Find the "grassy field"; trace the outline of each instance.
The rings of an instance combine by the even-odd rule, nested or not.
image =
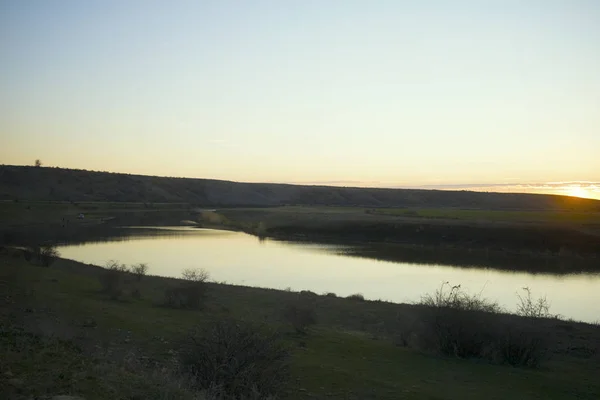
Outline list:
[[[539,320],[539,328],[552,338],[551,356],[538,369],[518,368],[421,352],[397,344],[396,335],[419,322],[422,308],[416,306],[355,300],[309,294],[316,311],[317,323],[304,335],[297,334],[282,318],[282,307],[298,298],[299,293],[208,283],[206,303],[201,310],[180,310],[160,306],[166,287],[178,284],[178,280],[148,276],[125,287],[125,294],[118,300],[112,300],[101,291],[100,279],[105,269],[60,259],[49,268],[33,265],[24,260],[22,252],[4,248],[0,254],[1,322],[0,398],[15,399],[64,394],[80,395],[88,399],[168,399],[204,398],[192,392],[184,382],[166,372],[180,341],[195,327],[209,325],[223,317],[265,324],[282,332],[284,340],[291,349],[291,378],[280,397],[287,399],[508,399],[596,399],[600,394],[600,354],[599,349],[600,327],[555,320]],[[139,292],[139,298],[129,295],[135,287]]]
[[[474,210],[450,208],[446,209],[398,209],[383,208],[369,211],[375,214],[401,216],[413,218],[458,220],[469,221],[512,222],[557,223],[596,224],[600,224],[600,213],[596,212],[556,211],[524,211]]]
[[[267,222],[273,226],[285,224],[292,221],[317,219],[322,221],[357,220],[395,221],[399,220],[432,220],[474,222],[539,223],[552,225],[557,224],[568,224],[596,226],[600,223],[600,212],[560,211],[526,211],[480,210],[453,208],[383,208],[304,206],[283,206],[285,207],[237,208],[220,208],[218,212],[236,221],[249,222]],[[143,203],[121,202],[60,202],[38,201],[0,201],[0,221],[5,224],[51,221],[59,221],[63,218],[76,218],[80,213],[84,213],[88,219],[94,219],[117,217],[122,214],[136,214],[170,212],[186,212],[198,215],[201,209],[185,203]]]
[[[2,224],[11,225],[20,225],[46,223],[62,223],[64,219],[80,223],[100,222],[101,219],[113,218],[123,214],[132,214],[136,215],[148,213],[175,212],[185,212],[190,209],[190,205],[179,203],[138,203],[116,202],[60,202],[38,201],[0,201],[0,220]],[[79,214],[84,214],[86,218],[82,221],[76,220]]]

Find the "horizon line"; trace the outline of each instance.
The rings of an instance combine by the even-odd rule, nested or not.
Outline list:
[[[354,188],[428,190],[445,190],[497,193],[520,193],[565,196],[569,194],[551,193],[491,191],[472,190],[479,188],[491,188],[547,190],[572,188],[575,184],[579,188],[595,191],[600,195],[600,182],[583,180],[540,182],[480,183],[418,184],[402,184],[378,181],[340,180],[308,181],[249,181],[202,177],[157,175],[123,172],[103,171],[44,165],[38,167],[31,165],[22,165],[0,164],[3,167],[16,167],[61,169],[79,171],[152,177],[157,177],[177,179],[193,179],[254,184],[273,184],[307,186],[320,186]],[[596,200],[600,200],[600,198],[581,197]]]

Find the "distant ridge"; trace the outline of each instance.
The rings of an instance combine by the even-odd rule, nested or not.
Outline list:
[[[311,205],[378,207],[453,207],[500,210],[559,210],[600,211],[600,200],[587,199],[553,195],[514,193],[499,193],[421,189],[393,189],[321,186],[263,183],[247,183],[208,179],[177,178],[137,175],[58,168],[1,165],[0,170],[0,200],[71,201],[77,202],[92,201],[165,203],[188,203],[200,206],[252,206]]]

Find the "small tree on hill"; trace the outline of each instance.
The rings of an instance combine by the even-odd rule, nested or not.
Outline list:
[[[39,168],[40,167],[42,166],[42,163],[40,159],[36,159],[34,165],[34,166]]]

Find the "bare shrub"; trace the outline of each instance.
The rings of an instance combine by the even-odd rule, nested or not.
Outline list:
[[[41,245],[30,245],[23,250],[23,253],[25,260],[33,264],[41,265],[45,267],[49,267],[60,255],[58,251],[55,246],[49,245],[39,246]]]
[[[219,393],[221,398],[237,399],[258,398],[262,399],[278,393],[289,378],[289,354],[279,339],[278,335],[264,327],[258,327],[248,323],[234,320],[219,321],[207,328],[195,331],[184,341],[180,353],[180,364],[193,378],[195,384],[198,389]]]
[[[289,323],[290,323],[297,333],[306,334],[307,328],[316,323],[316,314],[314,305],[306,299],[299,298],[299,299],[289,304],[284,308],[283,315],[284,319]]]
[[[40,261],[43,266],[48,267],[58,258],[60,257],[60,254],[58,250],[54,246],[46,245],[48,246],[43,246],[40,250],[39,257]]]
[[[110,296],[113,301],[121,297],[123,293],[123,279],[127,270],[126,266],[115,261],[111,260],[105,264],[105,269],[102,273],[99,278],[102,287],[102,291]]]
[[[420,303],[422,305],[439,308],[449,308],[457,310],[466,310],[490,312],[501,312],[502,310],[498,303],[481,297],[481,293],[475,295],[469,294],[461,288],[461,285],[450,286],[449,282],[445,282],[432,294],[427,294],[422,297]]]
[[[209,278],[209,274],[206,270],[200,269],[187,269],[182,272],[182,275],[184,282],[175,287],[166,288],[164,293],[165,297],[164,301],[165,306],[173,308],[190,309],[198,309],[202,307],[206,296],[207,286],[206,284]]]
[[[138,263],[140,264],[136,264],[132,265],[129,269],[129,272],[136,276],[137,280],[140,281],[147,273],[149,268],[147,264],[145,263]]]
[[[364,296],[360,293],[355,293],[357,294],[352,294],[346,297],[348,299],[358,301],[365,301],[365,300]]]
[[[517,305],[517,314],[523,316],[533,318],[555,318],[559,316],[550,313],[550,303],[545,296],[536,299],[532,298],[530,287],[525,287],[521,289],[526,293],[523,296],[516,292],[519,301]]]
[[[418,334],[421,347],[441,354],[465,358],[479,358],[494,362],[505,363],[515,366],[537,367],[543,358],[547,346],[540,332],[517,317],[500,314],[501,309],[497,303],[463,292],[459,286],[451,286],[446,282],[432,295],[427,295],[422,298],[421,305],[427,306],[423,310],[423,320]]]
[[[113,260],[110,260],[105,263],[104,269],[112,270],[120,272],[128,272],[128,268],[125,264],[121,264],[117,261]]]
[[[204,269],[184,269],[182,272],[182,278],[185,280],[193,282],[198,282],[202,283],[207,282],[210,276],[208,271]]]

